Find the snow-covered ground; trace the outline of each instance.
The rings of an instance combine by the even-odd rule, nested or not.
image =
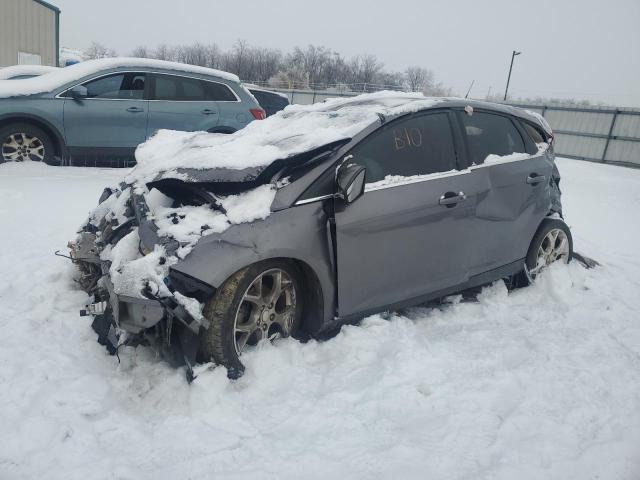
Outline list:
[[[535,286],[508,294],[502,282],[484,289],[477,303],[452,303],[437,309],[419,308],[366,319],[360,326],[345,327],[338,336],[324,343],[283,340],[274,345],[263,345],[243,357],[247,373],[238,381],[229,381],[223,369],[201,369],[195,383],[187,385],[183,371],[172,369],[143,348],[121,352],[121,364],[96,343],[89,319],[77,316],[87,297],[73,285],[74,267],[52,253],[64,247],[106,186],[123,176],[125,171],[52,167],[36,164],[0,164],[0,479],[14,479],[389,478],[470,479],[640,479],[640,171],[560,159],[565,212],[573,230],[576,249],[602,262],[602,267],[587,271],[576,263],[550,268]]]

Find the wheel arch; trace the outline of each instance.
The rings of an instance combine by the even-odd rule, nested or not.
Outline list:
[[[55,152],[61,159],[65,157],[66,151],[64,140],[61,133],[59,131],[52,123],[39,117],[28,114],[9,114],[11,115],[0,116],[0,128],[16,123],[26,123],[39,128],[49,135],[54,144]]]
[[[303,295],[303,314],[302,329],[305,335],[316,336],[322,331],[327,319],[329,304],[333,299],[331,292],[326,290],[332,288],[326,280],[322,281],[320,273],[306,260],[286,255],[279,252],[272,255],[255,255],[248,249],[233,248],[223,257],[235,259],[226,265],[219,264],[215,272],[207,268],[201,270],[202,265],[206,265],[207,261],[201,258],[187,256],[183,262],[173,266],[172,270],[204,283],[216,290],[228,279],[241,270],[250,266],[264,261],[275,260],[284,261],[292,264],[300,272],[304,290]]]
[[[301,329],[304,336],[316,336],[322,329],[324,321],[324,292],[318,275],[312,266],[307,262],[302,259],[284,256],[274,256],[263,258],[245,265],[226,277],[228,278],[234,275],[241,270],[255,264],[267,261],[282,261],[294,265],[301,275],[301,282],[303,286],[303,307]]]
[[[324,321],[324,295],[322,285],[316,272],[308,263],[298,259],[282,259],[290,261],[296,265],[302,274],[303,291],[303,306],[302,329],[305,334],[310,335],[316,335],[322,328]]]

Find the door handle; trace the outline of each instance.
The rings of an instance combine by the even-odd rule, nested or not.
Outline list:
[[[137,113],[142,112],[145,110],[141,107],[136,107],[132,106],[132,107],[127,108],[126,111],[132,113]]]
[[[537,184],[545,181],[547,177],[543,175],[539,175],[535,173],[531,173],[526,179],[526,183],[532,185],[537,185]]]
[[[451,208],[455,206],[458,203],[467,199],[466,195],[462,192],[457,193],[449,191],[442,195],[439,200],[439,204],[446,207]]]
[[[214,110],[206,108],[208,109],[202,109],[201,113],[205,115],[212,115],[218,113]]]

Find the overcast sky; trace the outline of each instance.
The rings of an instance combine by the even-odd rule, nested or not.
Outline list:
[[[153,47],[159,44],[216,43],[226,50],[239,38],[255,45],[279,48],[285,53],[294,46],[325,45],[345,55],[374,54],[391,70],[402,70],[411,64],[432,69],[439,80],[463,96],[471,81],[476,79],[471,96],[484,97],[488,90],[504,92],[511,52],[515,49],[524,52],[515,60],[510,89],[512,96],[579,98],[621,106],[640,106],[640,0],[483,0],[448,0],[444,1],[396,0],[390,2],[335,0],[307,2],[299,0],[255,0],[229,1],[207,0],[110,0],[106,2],[79,0],[49,0],[61,9],[61,45],[82,50],[94,40],[113,48],[121,55],[129,54],[138,44]]]

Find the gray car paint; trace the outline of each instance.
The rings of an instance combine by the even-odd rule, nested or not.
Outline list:
[[[168,282],[176,287],[192,290],[209,298],[232,274],[249,265],[266,259],[285,258],[297,262],[304,274],[304,327],[307,333],[318,336],[340,323],[351,321],[371,313],[412,305],[511,275],[522,270],[527,249],[537,228],[547,215],[561,214],[559,188],[550,186],[554,169],[552,148],[529,159],[472,167],[462,141],[462,130],[454,126],[459,170],[414,182],[370,190],[348,205],[336,195],[336,175],[354,147],[382,125],[399,117],[380,118],[344,144],[334,144],[327,152],[310,157],[300,154],[263,168],[241,171],[224,169],[192,171],[179,186],[192,188],[187,184],[216,181],[205,185],[211,188],[233,188],[237,191],[249,189],[259,183],[277,183],[279,187],[267,218],[253,223],[232,225],[222,233],[203,236],[188,255],[171,266]],[[159,299],[137,299],[114,294],[109,285],[108,269],[102,264],[100,282],[107,287],[115,323],[135,334],[154,325],[166,315],[172,318],[178,313]],[[131,197],[142,248],[151,251],[157,243],[164,245],[167,255],[173,255],[179,245],[172,238],[160,237],[142,195],[134,192]],[[537,118],[517,109],[468,101],[446,100],[427,110],[445,109],[456,113],[466,106],[509,114],[539,125]],[[448,191],[466,193],[466,198],[451,208],[440,205],[439,198]],[[75,249],[76,258],[97,246],[95,233],[87,231],[82,236],[89,244]],[[193,333],[197,333],[200,323],[181,314],[177,317]],[[316,197],[312,187],[326,180],[329,192]],[[160,177],[148,187],[162,188],[177,180]],[[546,177],[544,182],[527,184],[527,178],[534,173]],[[305,161],[316,163],[297,170],[285,167]],[[538,151],[530,141],[525,147],[531,152]]]
[[[116,99],[112,100],[98,99],[75,99],[58,96],[72,87],[112,73],[135,72],[150,74],[154,72],[172,75],[177,75],[222,83],[229,87],[239,97],[239,102],[205,102],[210,108],[218,111],[217,115],[202,115],[204,120],[195,125],[194,129],[228,133],[241,129],[253,120],[250,109],[260,108],[253,96],[238,83],[227,79],[196,73],[145,67],[118,67],[100,71],[63,85],[49,92],[17,97],[0,98],[0,126],[26,121],[35,124],[50,133],[60,155],[66,158],[76,149],[85,153],[108,152],[115,148],[132,153],[136,146],[150,136],[159,128],[175,128],[180,126],[168,114],[164,121],[162,115],[154,117],[153,128],[147,128],[149,117],[149,105],[154,100]],[[191,102],[171,102],[177,104],[173,111],[192,111]]]
[[[325,161],[300,178],[278,191],[271,210],[278,209],[265,220],[247,225],[236,225],[221,234],[204,237],[187,257],[172,268],[217,288],[233,273],[246,266],[261,260],[284,257],[298,260],[311,268],[322,288],[323,300],[322,320],[315,325],[318,329],[327,328],[337,322],[392,307],[408,305],[506,276],[521,270],[530,242],[537,228],[558,202],[548,185],[553,169],[553,150],[531,159],[468,169],[446,177],[366,193],[351,205],[343,206],[334,198],[320,199],[304,204],[295,204],[304,190],[327,169],[335,169],[353,147],[381,124],[377,123],[364,130]],[[536,118],[521,110],[505,106],[492,106],[479,102],[452,100],[438,104],[436,108],[459,109],[465,106],[505,113],[539,124]],[[465,191],[468,199],[455,208],[445,208],[436,202],[447,191]],[[548,181],[537,185],[526,184],[526,177],[533,173],[544,175]],[[335,215],[337,253],[333,247],[331,229],[334,207]]]

